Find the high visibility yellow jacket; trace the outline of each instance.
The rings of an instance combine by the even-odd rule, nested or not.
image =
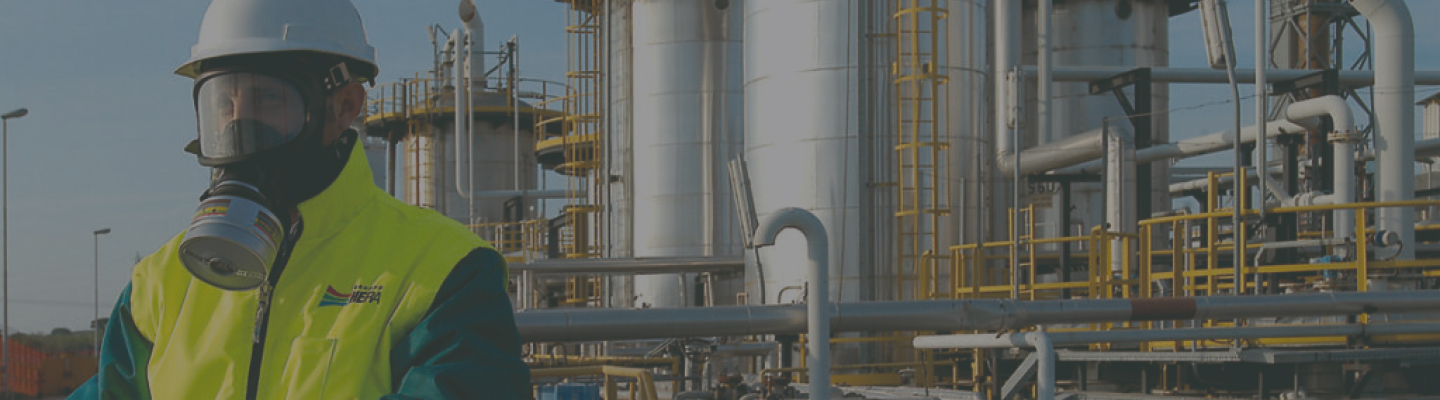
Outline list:
[[[356,148],[336,182],[315,197],[298,205],[300,219],[290,230],[294,248],[277,258],[273,290],[225,291],[196,280],[182,265],[176,251],[183,233],[140,262],[107,327],[100,374],[70,398],[175,399],[282,399],[529,398],[528,370],[519,358],[519,340],[505,287],[506,275],[502,256],[460,224],[437,213],[403,204],[374,186],[363,151]]]

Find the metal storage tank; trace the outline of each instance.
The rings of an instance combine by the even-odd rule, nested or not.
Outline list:
[[[860,194],[863,187],[859,162],[859,114],[857,42],[859,29],[858,0],[772,0],[747,2],[745,12],[744,72],[745,148],[757,216],[761,219],[784,207],[799,207],[813,212],[829,232],[831,300],[858,301],[860,292],[860,245],[892,245],[872,242],[866,231],[859,229]],[[760,297],[763,304],[801,302],[804,284],[805,238],[792,229],[781,232],[774,246],[760,250],[757,282],[746,282],[752,297]]]
[[[907,295],[886,290],[897,278],[894,264],[866,265],[867,254],[895,253],[893,232],[883,232],[861,223],[875,218],[861,218],[873,188],[896,180],[863,162],[894,162],[894,156],[878,160],[869,154],[895,153],[893,148],[870,149],[871,143],[887,143],[873,138],[897,133],[895,116],[866,113],[895,113],[893,105],[874,107],[880,96],[869,93],[871,68],[888,68],[890,59],[866,60],[860,43],[881,33],[868,30],[889,28],[874,23],[873,12],[888,18],[896,9],[857,0],[768,0],[747,2],[745,13],[745,146],[757,215],[762,218],[783,207],[798,207],[811,211],[825,224],[830,240],[831,298],[840,301],[885,300]],[[985,126],[986,16],[983,0],[950,0],[941,2],[947,10],[944,56],[946,115],[938,116],[949,148],[935,173],[945,174],[946,207],[964,209],[936,231],[950,244],[963,235],[976,236],[980,230],[960,228],[980,225],[986,214],[980,189],[986,185],[984,161],[993,158],[984,148],[989,134]],[[747,284],[751,297],[762,296],[765,304],[798,302],[804,287],[804,238],[795,231],[786,231],[779,236],[776,246],[761,250],[759,260],[748,267],[757,278]],[[889,127],[872,121],[892,121]]]
[[[743,117],[740,4],[725,0],[635,0],[630,6],[632,44],[630,70],[612,72],[629,75],[633,99],[630,105],[631,145],[631,184],[633,255],[639,258],[739,256],[743,250],[726,163],[741,152]],[[636,275],[634,307],[680,307],[694,304],[695,293],[687,289],[695,274]]]
[[[1168,3],[1161,0],[1068,0],[1055,3],[1053,11],[1053,62],[1055,66],[1089,66],[1168,67]],[[1107,116],[1112,124],[1127,124],[1126,114],[1114,96],[1108,92],[1091,96],[1086,82],[1054,82],[1053,87],[1051,134],[1038,133],[1033,123],[1024,127],[1022,148],[1053,142],[1080,133],[1100,128]],[[1105,210],[1102,184],[1073,184],[1073,212],[1068,236],[1088,234],[1088,229],[1105,222]],[[1170,210],[1168,162],[1152,163],[1150,195],[1153,213]],[[1037,228],[1044,237],[1061,236],[1058,205],[1059,194],[1032,195],[1030,201],[1047,201],[1054,206],[1037,213]],[[1037,57],[1036,12],[1034,3],[1026,3],[1022,23],[1022,51],[1025,64],[1034,65]],[[1157,112],[1152,117],[1151,143],[1168,143],[1168,113]],[[1152,84],[1151,110],[1158,111],[1168,110],[1168,89],[1165,83]],[[1036,120],[1034,80],[1030,79],[1028,120]]]
[[[1009,191],[988,187],[994,163],[994,152],[987,105],[987,94],[993,91],[988,83],[990,66],[987,58],[988,38],[988,14],[985,0],[951,0],[947,2],[948,20],[946,71],[948,78],[948,97],[947,112],[949,145],[950,177],[958,183],[950,187],[950,203],[956,217],[951,219],[956,224],[943,231],[951,235],[950,244],[977,243],[1006,237],[1001,225],[997,227],[990,220],[997,216],[987,208],[986,200],[999,203],[1002,210],[1008,203],[997,201],[999,195],[1008,195]]]
[[[412,204],[433,208],[454,219],[469,224],[505,221],[506,200],[518,195],[518,191],[537,189],[538,169],[534,154],[533,109],[524,103],[520,104],[522,116],[517,136],[513,114],[504,93],[481,90],[478,84],[470,102],[474,111],[472,142],[464,132],[456,135],[453,117],[446,116],[436,119],[430,134],[412,134],[404,138],[406,198]],[[453,106],[453,92],[448,90],[439,95],[439,108],[449,113]],[[526,213],[536,201],[532,198],[522,202]]]

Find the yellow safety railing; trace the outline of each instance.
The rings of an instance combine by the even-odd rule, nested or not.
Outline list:
[[[1019,243],[999,241],[951,246],[951,263],[948,271],[950,287],[955,288],[948,293],[936,292],[931,298],[999,298],[1013,298],[1031,300],[1058,299],[1068,289],[1072,298],[1105,298],[1128,297],[1141,286],[1135,275],[1140,260],[1134,256],[1141,246],[1141,234],[1106,231],[1097,227],[1087,236],[1040,238],[1028,233],[1021,235]],[[1052,252],[1042,252],[1041,248],[1069,243],[1078,247],[1074,257],[1084,257],[1090,273],[1086,281],[1066,282],[1066,271],[1056,271],[1057,282],[1040,281],[1039,265],[1057,265],[1060,255]],[[1024,232],[1036,232],[1034,218],[1023,218],[1026,225]],[[1010,254],[1012,250],[1019,251],[1019,265],[1011,265]],[[1034,206],[1022,209],[1022,214],[1034,215]],[[1021,277],[1019,282],[1013,281],[1016,276]]]
[[[390,83],[378,85],[369,91],[365,109],[366,124],[372,125],[403,121],[418,118],[438,117],[442,114],[452,114],[455,110],[453,89],[441,87],[451,80],[423,77],[417,72],[413,77]],[[515,83],[516,87],[494,85],[495,91],[509,99],[513,98],[511,91],[518,90],[520,98],[538,100],[532,108],[522,110],[522,113],[539,114],[537,120],[552,118],[563,118],[561,110],[545,107],[553,102],[564,101],[566,91],[563,84],[546,80],[520,79]],[[509,112],[512,104],[503,106],[487,105],[476,105],[471,108],[478,112]]]
[[[505,256],[508,262],[527,263],[536,259],[544,258],[546,251],[548,221],[543,219],[537,219],[518,222],[492,223],[473,224],[468,226],[473,232],[490,243],[498,251]]]

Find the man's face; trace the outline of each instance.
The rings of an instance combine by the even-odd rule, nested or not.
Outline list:
[[[293,140],[302,132],[306,119],[306,107],[299,91],[285,81],[266,75],[251,73],[235,73],[215,76],[204,81],[197,95],[197,104],[201,136],[201,150],[203,155],[214,158],[247,155],[279,146]]]

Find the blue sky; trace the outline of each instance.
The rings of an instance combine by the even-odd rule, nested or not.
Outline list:
[[[187,58],[207,2],[194,0],[83,1],[79,0],[0,0],[0,112],[27,106],[31,115],[11,122],[9,145],[10,277],[11,331],[36,332],[58,327],[86,329],[91,318],[94,279],[91,231],[109,226],[114,232],[100,237],[100,314],[106,315],[124,284],[136,254],[147,254],[186,225],[208,173],[180,149],[195,135],[190,81],[170,73]],[[424,27],[437,22],[449,29],[459,27],[455,0],[354,0],[379,55],[382,84],[429,68],[432,51]],[[479,0],[491,48],[513,35],[521,36],[523,76],[562,81],[565,65],[564,6],[551,0]],[[1171,19],[1171,65],[1195,67],[1205,64],[1196,14]],[[1224,104],[1173,114],[1171,136],[1176,139],[1225,129],[1232,108]],[[1253,1],[1233,1],[1230,6],[1241,66],[1252,65]],[[1230,92],[1223,86],[1173,85],[1171,108],[1225,100]],[[1430,47],[1440,28],[1417,22],[1417,70],[1440,70],[1440,55]],[[1409,1],[1413,14],[1422,16],[1440,15],[1440,1]],[[1417,99],[1434,92],[1431,88],[1419,88]],[[1247,124],[1254,105],[1244,104]],[[1222,164],[1231,159],[1226,155],[1213,157]]]

